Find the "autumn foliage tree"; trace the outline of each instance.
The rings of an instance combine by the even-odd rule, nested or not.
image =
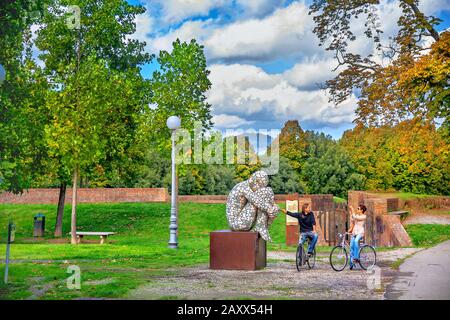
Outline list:
[[[450,122],[449,124],[450,108],[450,32],[446,31],[441,34],[439,40],[432,44],[430,52],[422,56],[413,63],[412,67],[401,73],[399,79],[399,87],[410,94],[406,99],[407,103],[417,109],[426,107],[427,111],[432,117],[436,117],[444,119],[443,128],[444,134],[448,142]]]
[[[299,173],[305,161],[306,155],[306,149],[307,145],[306,136],[304,132],[300,126],[298,120],[288,120],[284,125],[279,136],[279,149],[280,155],[288,160],[291,167]]]
[[[448,157],[450,148],[448,144],[432,123],[417,118],[404,121],[393,127],[385,126],[376,128],[359,125],[354,129],[346,132],[340,141],[340,145],[344,148],[360,173],[366,176],[365,188],[371,190],[399,190],[417,193],[440,194],[448,194],[450,182],[448,175],[450,168]]]
[[[360,92],[356,122],[378,126],[397,123],[403,120],[418,117],[425,119],[433,119],[444,116],[448,123],[448,114],[443,110],[448,109],[448,82],[444,73],[448,76],[448,35],[439,34],[435,28],[441,22],[437,17],[425,15],[419,10],[419,0],[399,0],[398,4],[402,12],[397,22],[399,32],[386,43],[382,38],[382,24],[377,13],[382,1],[376,0],[370,1],[352,0],[332,1],[314,0],[310,8],[316,24],[314,31],[326,49],[334,54],[337,64],[338,75],[333,79],[327,81],[325,85],[331,94],[330,101],[339,104],[346,100],[356,89]],[[374,44],[375,51],[365,55],[358,52],[352,52],[350,44],[358,37],[365,37]],[[421,56],[429,48],[425,43],[436,43],[427,58]],[[357,25],[364,24],[364,35],[357,34]],[[388,61],[387,65],[382,63],[383,59]]]

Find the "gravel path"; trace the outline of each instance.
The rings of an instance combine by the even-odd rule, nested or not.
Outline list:
[[[408,217],[404,222],[404,224],[442,224],[446,225],[450,224],[450,215],[445,215],[447,216],[441,215],[418,215],[416,216]]]
[[[380,269],[375,270],[380,276],[380,283],[379,287],[370,284],[374,278],[373,274],[360,269],[351,271],[347,269],[341,272],[336,272],[331,269],[328,260],[328,254],[318,254],[318,260],[314,269],[297,272],[295,265],[295,252],[268,252],[269,262],[266,269],[255,271],[210,270],[206,264],[188,268],[170,270],[174,274],[167,276],[151,277],[148,283],[131,292],[128,298],[133,299],[158,299],[165,298],[188,299],[219,299],[246,298],[267,299],[278,298],[301,299],[382,299],[385,287],[398,272],[389,267],[390,263],[420,250],[412,248],[403,248],[385,252],[379,252],[378,258]]]
[[[450,224],[450,207],[443,207],[438,209],[411,209],[410,213],[402,223],[405,224],[442,224],[446,225]]]

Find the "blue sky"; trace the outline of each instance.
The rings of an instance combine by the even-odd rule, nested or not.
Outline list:
[[[335,106],[329,103],[327,93],[320,89],[320,84],[336,75],[331,70],[337,65],[332,56],[321,47],[312,31],[314,24],[308,13],[308,2],[287,0],[128,0],[134,4],[143,4],[148,11],[136,19],[137,31],[134,37],[147,43],[146,49],[155,55],[161,50],[171,50],[171,44],[177,37],[184,42],[194,38],[204,46],[212,85],[207,99],[212,105],[215,127],[220,130],[237,128],[246,129],[280,129],[287,120],[296,119],[304,129],[311,129],[324,132],[338,139],[344,131],[351,128],[358,97],[352,95],[343,105]],[[385,38],[396,33],[396,21],[401,12],[397,1],[383,0],[379,14]],[[427,15],[436,15],[443,20],[438,30],[450,28],[450,0],[421,0],[419,6]],[[361,36],[351,45],[355,52],[368,53],[373,52],[373,46]],[[144,67],[142,73],[148,79],[158,66],[155,62]],[[363,27],[363,21],[356,21],[353,26],[357,31]]]

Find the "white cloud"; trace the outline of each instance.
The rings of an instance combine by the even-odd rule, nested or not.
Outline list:
[[[228,2],[225,0],[147,0],[148,4],[154,6],[157,2],[161,7],[161,19],[164,23],[171,24],[180,22],[187,18],[194,16],[204,16],[208,15],[211,10],[215,8],[220,7],[226,4]]]
[[[323,59],[317,57],[316,55],[311,58],[305,58],[302,62],[298,63],[292,68],[288,70],[283,73],[283,78],[291,84],[302,90],[316,90],[327,80],[331,79],[336,76],[336,72],[331,71],[337,66],[337,62],[333,58]]]
[[[135,33],[129,36],[128,37],[128,38],[133,39],[139,40],[139,41],[148,43],[147,44],[147,48],[149,48],[149,39],[150,35],[154,30],[154,18],[146,13],[144,13],[136,16],[134,21],[136,25],[136,29]]]
[[[314,24],[312,17],[308,15],[309,8],[305,1],[296,1],[285,7],[285,0],[237,0],[233,1],[211,0],[153,0],[161,5],[160,16],[155,16],[148,21],[142,20],[139,25],[148,26],[146,30],[141,30],[139,38],[147,38],[148,48],[153,54],[163,50],[170,51],[174,40],[189,41],[194,38],[205,47],[205,51],[211,72],[210,77],[212,87],[208,94],[208,101],[212,104],[216,126],[222,128],[234,128],[263,121],[284,121],[288,119],[296,119],[324,127],[335,128],[342,124],[351,124],[358,99],[353,95],[344,103],[337,107],[330,105],[326,93],[318,89],[318,85],[335,76],[337,72],[331,72],[337,64],[331,53],[318,46],[318,39],[313,33]],[[397,21],[401,13],[398,2],[390,0],[382,0],[378,12],[383,33],[382,38],[384,43],[398,31]],[[364,19],[357,19],[350,24],[358,39],[351,41],[349,51],[363,54],[376,53],[372,42],[367,40],[364,34]],[[292,68],[281,73],[271,75],[253,64],[273,61],[298,61]],[[435,14],[442,10],[450,9],[450,0],[422,0],[419,6],[426,15]],[[232,21],[222,20],[221,13],[229,13],[231,8],[237,9]],[[209,11],[220,7],[219,17],[209,17]],[[185,20],[193,16],[203,16],[202,20]]]
[[[421,0],[419,3],[419,9],[423,11],[425,15],[433,15],[446,10],[450,10],[450,1],[446,0]]]
[[[184,42],[188,42],[192,39],[195,39],[202,44],[203,40],[209,35],[211,34],[212,30],[210,29],[213,24],[213,20],[211,19],[204,21],[188,21],[183,24],[180,28],[170,31],[164,35],[159,36],[154,38],[150,40],[150,51],[153,53],[159,53],[160,50],[164,50],[170,52],[172,48],[172,44],[177,38]]]
[[[236,0],[237,4],[242,7],[243,11],[243,17],[261,17],[273,11],[278,7],[284,6],[287,0]]]
[[[208,94],[208,102],[212,104],[215,114],[224,114],[235,115],[247,121],[284,121],[288,119],[297,119],[301,121],[309,121],[314,124],[333,125],[343,122],[350,123],[354,118],[354,112],[356,104],[356,99],[353,95],[347,102],[337,108],[330,105],[326,93],[321,90],[300,90],[286,81],[281,74],[270,75],[257,67],[249,65],[231,64],[233,65],[210,65],[212,87]]]
[[[216,128],[237,128],[242,126],[245,125],[254,123],[254,121],[248,121],[239,117],[235,115],[221,114],[217,115],[215,115],[212,120]]]
[[[295,2],[285,8],[277,9],[274,13],[262,19],[250,19],[243,21],[239,21],[226,25],[225,27],[214,30],[211,36],[205,40],[205,46],[208,55],[212,60],[219,59],[230,61],[245,60],[268,61],[283,57],[307,55],[324,51],[318,48],[316,36],[312,34],[312,20],[308,13],[308,7],[304,4],[299,2]]]

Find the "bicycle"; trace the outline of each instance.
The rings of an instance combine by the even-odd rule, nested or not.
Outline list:
[[[348,263],[349,257],[348,253],[350,249],[349,245],[346,239],[345,235],[352,235],[347,232],[343,234],[338,233],[339,238],[341,239],[339,244],[333,248],[330,254],[330,264],[334,271],[340,271],[344,270]],[[365,243],[359,243],[359,260],[353,261],[354,266],[356,261],[357,261],[363,270],[367,270],[372,268],[376,263],[376,252],[374,247]]]
[[[308,235],[307,237],[308,241],[304,241],[304,243],[303,244],[299,243],[297,248],[296,257],[296,266],[298,271],[300,272],[302,267],[306,265],[308,266],[308,270],[314,268],[316,259],[316,251],[314,247],[313,252],[313,253],[310,257],[307,253],[309,244],[312,240]]]

